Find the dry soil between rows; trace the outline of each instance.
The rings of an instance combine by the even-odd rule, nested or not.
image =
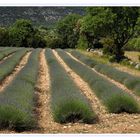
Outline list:
[[[54,121],[53,123],[52,114],[51,116],[50,101],[50,82],[49,71],[46,61],[45,55],[44,52],[45,54],[45,49],[41,51],[39,58],[39,67],[38,78],[36,88],[36,93],[38,97],[37,96],[38,100],[38,105],[37,109],[38,117],[38,123],[42,133],[51,133],[51,128],[54,127],[55,129],[56,125]]]

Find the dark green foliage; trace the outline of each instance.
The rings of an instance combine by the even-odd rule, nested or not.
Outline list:
[[[110,55],[114,54],[115,48],[114,40],[113,40],[110,38],[103,38],[99,41],[103,44],[103,53],[106,55]]]
[[[0,27],[0,46],[8,46],[9,44],[9,33],[8,29],[3,27],[4,28]]]
[[[138,38],[132,38],[126,45],[124,49],[130,51],[140,51],[140,37],[136,37]]]
[[[93,47],[94,49],[98,49],[103,48],[103,44],[101,43],[99,39],[95,39],[97,40],[94,40]]]
[[[20,47],[34,47],[32,48],[42,47],[42,48],[46,46],[45,41],[40,35],[38,30],[34,28],[31,22],[32,21],[21,19],[19,20],[18,20],[10,27],[9,32],[9,42],[11,46]]]
[[[54,49],[55,48],[63,48],[64,46],[63,45],[63,41],[61,37],[55,30],[50,30],[52,31],[48,31],[45,35],[44,38],[46,42],[47,47],[50,48]]]
[[[27,40],[28,39],[32,37],[34,33],[34,30],[32,25],[30,21],[28,20],[20,19],[22,20],[18,20],[12,25],[14,26],[11,26],[9,30],[10,40],[12,46],[21,47],[26,47],[28,43]]]
[[[28,47],[32,48],[30,47],[35,48],[42,48],[46,47],[46,42],[42,35],[40,34],[38,30],[36,30],[33,36],[27,39],[27,45],[24,46]]]
[[[0,81],[1,81],[9,74],[13,71],[15,67],[19,62],[21,59],[25,54],[28,50],[29,49],[22,49],[18,51],[10,57],[6,59],[3,63],[0,64]]]
[[[116,113],[126,112],[131,113],[138,113],[140,110],[138,103],[135,100],[135,99],[124,91],[115,86],[114,84],[108,81],[104,78],[100,76],[91,69],[90,68],[85,66],[71,58],[70,56],[63,51],[59,50],[57,50],[58,53],[61,57],[67,64],[71,69],[72,69],[81,77],[88,83],[90,87],[96,94],[96,95],[103,103],[107,108],[109,112]]]
[[[87,40],[89,45],[88,46],[90,47],[94,45],[94,40],[99,38],[100,39],[103,37],[108,37],[112,39],[114,43],[114,48],[112,53],[115,57],[116,62],[120,62],[124,57],[123,48],[127,43],[133,36],[135,33],[137,22],[139,15],[139,8],[137,7],[88,7],[86,16],[85,16],[81,19],[79,23],[79,27],[80,35],[84,36]]]
[[[55,121],[60,123],[75,122],[79,121],[80,122],[89,123],[93,123],[97,121],[97,117],[95,113],[93,112],[88,100],[87,99],[86,97],[81,94],[81,92],[72,80],[68,75],[64,69],[59,63],[56,59],[51,50],[47,49],[45,55],[46,53],[46,59],[49,67],[51,86],[51,107],[53,115],[53,117]]]
[[[1,128],[16,129],[14,130],[19,131],[28,130],[34,128],[37,124],[36,120],[35,122],[34,107],[35,106],[34,99],[35,95],[34,94],[34,87],[36,82],[38,71],[38,57],[40,50],[38,49],[39,50],[34,50],[29,58],[29,60],[28,62],[25,66],[18,74],[10,84],[6,88],[0,95],[0,126]]]
[[[76,48],[81,49],[85,49],[89,48],[89,45],[87,39],[83,36],[80,35],[78,40],[77,43]]]
[[[57,23],[56,28],[56,29],[58,33],[61,37],[63,42],[63,48],[75,48],[76,44],[77,46],[78,37],[79,39],[79,34],[76,30],[76,26],[77,22],[80,18],[82,16],[75,14],[71,14],[65,17]]]
[[[120,71],[114,68],[113,67],[106,64],[102,64],[99,62],[95,61],[95,60],[90,58],[86,56],[85,56],[79,52],[77,51],[69,51],[71,54],[79,60],[91,67],[94,67],[95,70],[105,75],[106,75],[111,78],[118,82],[122,83],[123,84],[129,89],[134,91],[134,93],[140,96],[140,77],[136,77],[132,75],[122,71]]]

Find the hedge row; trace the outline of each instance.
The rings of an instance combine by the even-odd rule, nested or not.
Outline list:
[[[13,129],[18,131],[27,130],[35,127],[37,123],[36,122],[35,120],[34,109],[35,104],[34,99],[35,95],[34,94],[34,87],[36,82],[38,71],[39,64],[38,58],[40,50],[38,49],[33,51],[29,58],[29,60],[27,64],[25,66],[18,74],[14,79],[0,95],[0,127],[3,128]]]
[[[21,59],[26,53],[28,50],[29,49],[23,49],[16,52],[16,53],[7,59],[2,63],[0,65],[0,81],[1,81],[14,70],[15,66],[18,64]]]
[[[58,53],[61,57],[71,69],[72,69],[88,83],[90,87],[95,93],[97,96],[103,103],[107,108],[109,112],[114,113],[128,112],[129,113],[136,113],[140,112],[140,108],[139,105],[132,96],[128,94],[124,91],[117,87],[112,83],[107,80],[96,73],[90,68],[86,66],[85,66],[73,59],[67,54],[63,51],[61,50],[57,50]]]
[[[123,84],[129,89],[133,91],[136,95],[140,96],[140,77],[137,77],[132,75],[125,72],[120,71],[114,68],[113,67],[106,64],[102,64],[90,58],[85,56],[79,52],[77,51],[71,51],[70,53],[75,57],[84,63],[91,67],[94,67],[94,69],[103,74],[113,79],[118,82],[119,82]],[[90,61],[90,64],[87,62]]]
[[[78,88],[74,83],[62,66],[59,63],[56,59],[54,55],[50,49],[47,49],[45,53],[46,59],[49,67],[51,86],[51,106],[53,117],[56,122],[62,123],[73,122],[78,121],[88,123],[93,123],[97,121],[97,117],[95,113],[93,112],[88,100],[87,99],[85,96],[83,96]]]

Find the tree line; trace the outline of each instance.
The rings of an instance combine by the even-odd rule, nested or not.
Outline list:
[[[62,19],[57,22],[54,26],[50,28],[42,27],[34,27],[31,21],[22,19],[18,20],[12,25],[6,28],[2,27],[0,29],[0,46],[32,47],[35,48],[39,47],[62,48],[62,49],[69,48],[79,48],[83,49],[92,48],[102,48],[104,54],[108,55],[113,61],[119,62],[124,59],[124,49],[133,50],[140,50],[140,41],[139,37],[140,33],[139,27],[140,29],[140,11],[138,7],[89,7],[85,8],[86,12],[84,16],[73,14],[68,15]]]

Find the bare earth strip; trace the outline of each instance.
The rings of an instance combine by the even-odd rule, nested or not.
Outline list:
[[[44,132],[49,133],[51,129],[51,127],[55,127],[55,123],[54,123],[51,115],[50,104],[50,94],[49,90],[50,85],[50,81],[48,69],[46,62],[45,55],[45,50],[42,50],[39,57],[39,70],[38,79],[36,87],[36,93],[38,97],[37,96],[38,100],[38,105],[37,109],[38,117],[38,122],[40,129],[41,127],[41,132],[44,133]]]
[[[4,89],[4,88],[8,86],[9,84],[14,78],[21,70],[25,65],[27,63],[29,56],[31,52],[27,52],[22,58],[20,62],[19,63],[11,73],[10,75],[9,75],[1,82],[0,87],[0,91],[1,93]]]

